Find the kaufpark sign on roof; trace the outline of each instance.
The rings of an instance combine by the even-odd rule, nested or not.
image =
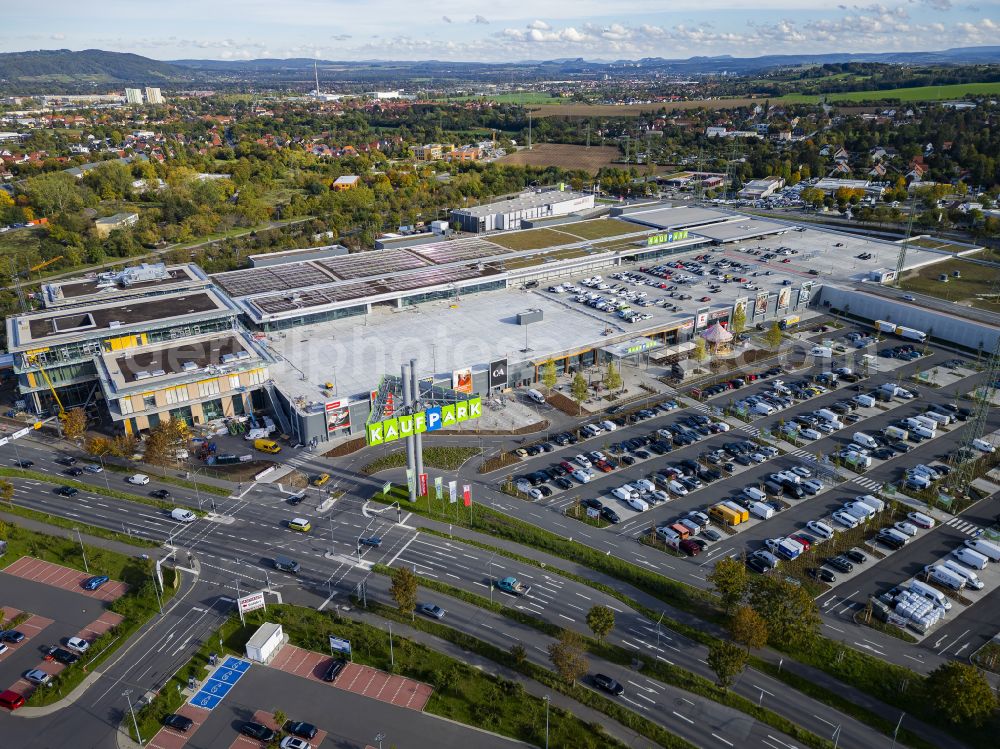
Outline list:
[[[677,231],[662,233],[650,236],[646,240],[647,246],[651,246],[666,243],[670,243],[688,238],[689,235],[688,230],[679,230]]]
[[[378,445],[409,437],[415,434],[433,431],[449,427],[461,422],[481,417],[481,397],[475,397],[464,401],[429,408],[410,415],[402,415],[367,424],[366,429],[366,441],[368,445]]]

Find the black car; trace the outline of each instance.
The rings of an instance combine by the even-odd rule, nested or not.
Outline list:
[[[624,692],[624,688],[618,681],[609,676],[598,673],[593,676],[593,680],[596,686],[605,691],[616,696],[621,696]]]
[[[801,499],[805,496],[805,492],[801,486],[790,481],[787,481],[782,484],[784,492],[788,498]]]
[[[844,573],[852,572],[854,567],[852,562],[851,562],[843,556],[836,556],[825,559],[825,563],[837,570]]]
[[[761,574],[766,574],[771,569],[765,562],[753,556],[747,558],[745,564],[750,570]]]
[[[634,452],[634,456],[639,459],[647,459],[651,457],[650,453],[645,450],[640,449]]]
[[[150,496],[155,498],[162,499],[168,499],[171,495],[169,491],[165,489],[158,489],[150,492]]]
[[[304,498],[304,494],[293,494],[287,500],[287,504],[295,506],[302,502]]]
[[[595,498],[588,498],[581,500],[581,505],[585,508],[589,508],[597,510],[602,510],[604,506],[602,502]]]
[[[902,540],[895,536],[889,535],[881,531],[876,535],[876,540],[894,550],[900,549],[905,544]]]
[[[0,632],[0,642],[16,644],[21,642],[25,639],[25,635],[21,632],[16,630],[8,630],[6,631]]]
[[[266,743],[273,741],[276,737],[275,731],[262,724],[250,721],[243,723],[240,728],[240,733],[244,735]]]
[[[323,674],[322,679],[327,682],[335,682],[347,665],[347,660],[344,658],[338,658],[332,660]]]
[[[815,579],[829,583],[835,583],[837,579],[835,574],[831,571],[825,568],[807,568],[807,574]]]
[[[18,467],[26,469],[30,468],[34,466],[34,462],[30,460],[19,460],[14,463]]]
[[[55,646],[51,646],[47,649],[45,659],[48,660],[54,660],[67,666],[75,664],[79,659],[78,655],[70,651],[60,647]]]
[[[543,484],[536,488],[542,493],[543,497],[548,497],[552,495],[553,491],[551,488]]]
[[[366,546],[374,548],[379,548],[382,544],[382,538],[377,536],[372,536],[368,537],[360,537],[357,542],[359,546]]]
[[[620,517],[612,508],[605,506],[600,509],[600,517],[613,524],[616,524],[620,522]]]
[[[301,721],[288,721],[285,725],[285,730],[292,735],[305,739],[313,739],[316,735],[318,731],[316,727],[309,723]]]
[[[655,442],[648,446],[651,451],[658,455],[664,455],[668,450],[663,443],[659,442]]]
[[[70,466],[74,465],[77,461],[76,457],[70,456],[64,456],[59,458],[55,459],[55,463],[56,462],[63,465]]]
[[[889,443],[889,448],[898,453],[902,454],[906,453],[910,451],[911,447],[903,442],[899,441],[894,441]]]
[[[852,548],[843,553],[847,557],[855,563],[863,564],[867,562],[868,558],[866,554],[860,550],[855,548]]]
[[[893,450],[889,448],[878,448],[871,453],[871,457],[881,460],[888,460],[892,458],[895,454]]]
[[[621,463],[627,466],[635,465],[635,458],[629,455],[623,455],[620,459]]]
[[[701,535],[708,539],[708,540],[716,542],[721,540],[723,536],[713,529],[709,528],[706,528],[701,531]]]
[[[561,489],[566,490],[571,489],[573,485],[572,481],[564,477],[557,477],[553,483]]]
[[[554,464],[548,469],[550,473],[554,478],[567,475],[568,471],[562,465],[558,464]]]
[[[82,475],[84,472],[82,468],[76,467],[75,466],[66,469],[62,472],[67,475],[74,477]]]
[[[177,714],[170,714],[163,718],[163,725],[181,732],[186,732],[193,726],[193,720],[187,717]]]
[[[65,497],[71,497],[79,493],[79,490],[74,487],[66,486],[60,486],[54,492]]]

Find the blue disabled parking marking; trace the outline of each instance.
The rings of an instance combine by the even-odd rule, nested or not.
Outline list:
[[[191,699],[190,704],[209,710],[213,710],[240,679],[250,666],[249,662],[233,657],[227,657],[223,664],[216,669]]]

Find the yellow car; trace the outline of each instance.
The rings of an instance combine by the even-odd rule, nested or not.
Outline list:
[[[329,474],[325,473],[322,473],[317,476],[313,477],[311,482],[312,486],[317,487],[322,487],[328,482],[330,478]]]
[[[304,518],[295,518],[287,522],[289,529],[305,533],[311,530],[311,524],[309,520]]]

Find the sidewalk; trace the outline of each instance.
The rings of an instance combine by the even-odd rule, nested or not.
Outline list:
[[[53,536],[76,540],[76,533],[71,529],[47,524],[47,523],[0,510],[0,517],[5,521],[27,529]],[[129,556],[137,556],[143,554],[151,555],[156,551],[156,547],[149,547],[133,546],[124,542],[92,536],[81,529],[81,535],[84,543],[113,551]]]

